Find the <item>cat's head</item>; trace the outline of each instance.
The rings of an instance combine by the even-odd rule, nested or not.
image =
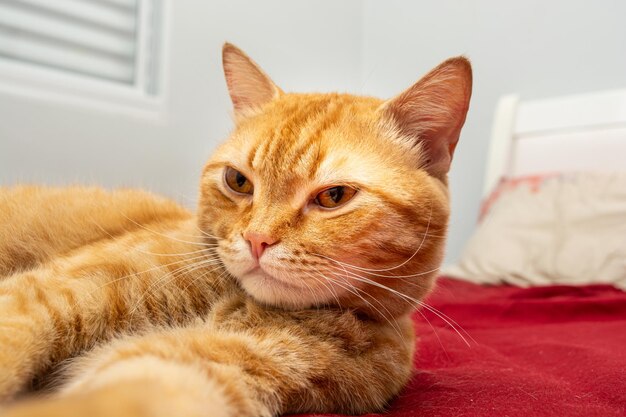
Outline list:
[[[472,79],[470,63],[462,57],[447,60],[399,95],[389,100],[343,94],[286,94],[249,58],[235,46],[226,43],[223,49],[223,61],[227,84],[234,107],[236,126],[230,137],[214,154],[203,170],[199,211],[199,227],[217,238],[217,251],[227,269],[251,296],[262,303],[289,308],[300,308],[336,304],[380,316],[395,316],[406,311],[429,290],[442,260],[449,212],[447,185],[447,172],[468,110]]]

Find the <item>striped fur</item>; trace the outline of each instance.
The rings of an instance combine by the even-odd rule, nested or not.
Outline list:
[[[97,189],[17,187],[0,190],[0,400],[9,405],[3,416],[266,416],[310,412],[366,413],[382,410],[410,378],[415,336],[409,315],[429,291],[442,258],[448,218],[446,172],[466,112],[467,88],[449,88],[450,111],[441,112],[441,93],[413,91],[451,82],[471,82],[468,62],[458,58],[441,66],[398,98],[389,101],[343,94],[285,94],[237,47],[225,45],[224,66],[237,124],[230,138],[215,152],[202,171],[198,211],[195,215],[169,201],[136,191],[105,192]],[[315,206],[314,197],[321,190],[341,184],[359,190],[348,203],[331,211]],[[437,98],[435,116],[455,120],[426,120],[416,135],[411,121],[398,118],[424,117],[425,102],[419,102],[419,115],[406,106],[411,96]],[[227,166],[239,170],[255,185],[253,196],[233,193],[222,180]],[[250,230],[276,239],[256,265],[244,236]],[[42,387],[53,391],[50,397],[34,398],[27,394]],[[445,134],[427,126],[445,126]]]

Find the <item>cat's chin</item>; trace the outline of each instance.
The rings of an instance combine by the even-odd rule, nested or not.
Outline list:
[[[312,294],[311,289],[294,283],[288,282],[284,279],[276,277],[258,267],[237,277],[243,289],[253,298],[260,303],[264,304],[292,310],[307,308],[315,304],[315,299],[310,299],[316,294]]]

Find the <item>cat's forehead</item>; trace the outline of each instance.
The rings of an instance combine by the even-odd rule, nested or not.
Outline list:
[[[294,187],[303,182],[331,182],[357,180],[354,176],[366,175],[363,169],[364,159],[370,159],[372,153],[366,149],[376,140],[375,110],[380,104],[380,100],[337,94],[321,94],[319,95],[289,95],[275,102],[261,114],[241,123],[233,136],[233,145],[230,150],[231,157],[238,166],[245,168],[269,181],[290,183]]]

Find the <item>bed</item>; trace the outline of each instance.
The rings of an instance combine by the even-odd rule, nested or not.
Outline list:
[[[502,97],[496,110],[488,162],[485,175],[484,204],[479,225],[459,263],[446,270],[428,301],[441,315],[424,310],[415,313],[414,320],[420,339],[415,357],[415,375],[403,393],[390,404],[386,417],[430,416],[626,416],[626,230],[626,90],[619,90],[523,102],[516,96]]]

